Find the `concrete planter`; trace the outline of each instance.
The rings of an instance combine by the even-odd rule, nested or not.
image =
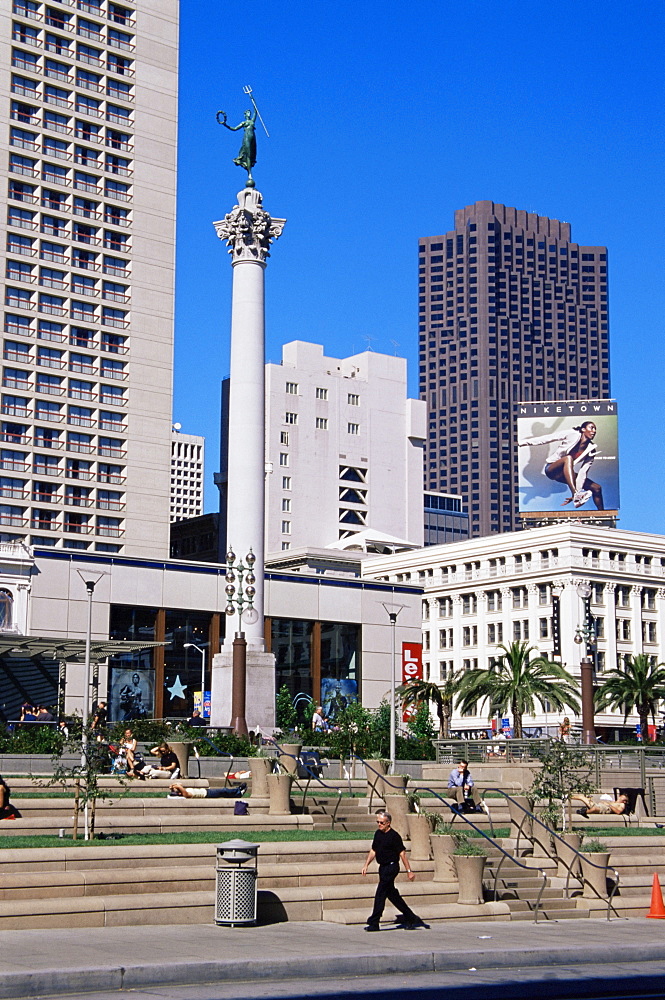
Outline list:
[[[455,882],[457,878],[455,863],[453,856],[456,844],[453,836],[448,834],[430,834],[430,841],[431,850],[434,863],[434,871],[432,880],[436,882]]]
[[[534,822],[532,832],[533,858],[552,858],[554,854],[552,839],[548,830],[539,823]]]
[[[386,810],[392,817],[392,825],[397,827],[401,833],[406,831],[408,826],[409,803],[408,798],[404,795],[391,795],[384,796]]]
[[[178,759],[180,774],[179,780],[188,777],[188,771],[189,755],[191,743],[187,742],[176,742],[168,744]]]
[[[379,759],[367,761],[369,767],[366,772],[367,784],[367,796],[369,799],[374,791],[373,799],[382,799],[384,795],[384,787],[382,778],[386,773],[388,764],[385,760]]]
[[[526,796],[514,795],[510,797],[515,801],[507,800],[508,804],[511,824],[510,837],[516,840],[519,834],[520,849],[526,846],[527,842],[531,841],[533,834],[533,822],[530,816],[527,816],[523,810],[532,811],[530,801]]]
[[[251,793],[252,797],[266,798],[269,794],[267,778],[272,772],[273,762],[274,758],[261,757],[251,758],[251,774],[252,778]]]
[[[470,856],[454,855],[453,858],[457,875],[459,891],[457,903],[466,904],[479,904],[484,902],[482,881],[486,859],[485,855],[474,855]]]
[[[434,827],[434,820],[428,816],[413,813],[408,815],[408,825],[410,844],[410,854],[411,860],[425,861],[431,859],[430,846],[430,836]]]
[[[383,782],[384,798],[387,795],[393,796],[399,794],[405,795],[406,789],[409,779],[408,775],[397,775],[386,775]]]
[[[596,899],[600,897],[604,899],[607,895],[607,869],[611,852],[581,854],[581,871],[583,882],[583,897]]]
[[[280,763],[287,773],[295,776],[297,771],[298,763],[298,758],[302,749],[302,743],[298,744],[282,744],[281,748],[285,755],[279,756]],[[287,754],[291,756],[284,756]]]
[[[266,776],[270,800],[268,810],[270,815],[291,815],[290,796],[293,780],[293,775],[289,774],[270,774]]]
[[[566,878],[570,872],[571,877],[575,878],[579,877],[580,871],[580,863],[573,850],[579,851],[582,837],[579,834],[569,833],[567,834],[559,834],[559,839],[554,840],[557,857],[558,866],[557,871],[557,877]]]

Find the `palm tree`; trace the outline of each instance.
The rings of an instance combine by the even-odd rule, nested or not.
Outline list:
[[[640,719],[640,727],[643,741],[648,741],[648,718],[650,714],[655,721],[657,702],[665,698],[665,663],[656,664],[655,657],[645,654],[625,657],[623,669],[616,668],[608,672],[596,695],[596,706],[599,710],[608,706],[614,709],[622,708],[624,712],[624,723],[631,711],[635,709]]]
[[[489,716],[508,711],[513,715],[514,735],[517,739],[522,737],[522,722],[524,714],[534,714],[536,702],[543,706],[547,700],[559,711],[567,707],[579,713],[577,686],[563,665],[539,655],[531,660],[531,654],[536,650],[525,642],[514,641],[508,646],[500,644],[499,649],[503,651],[495,667],[491,669],[474,669],[463,674],[459,689],[458,708],[463,712],[475,712],[478,702],[489,701]]]
[[[457,693],[461,677],[461,672],[454,674],[447,675],[445,680],[440,685],[433,682],[421,680],[412,680],[398,688],[397,692],[402,700],[403,709],[428,703],[434,706],[439,722],[439,738],[448,739],[450,735],[450,720],[452,716],[454,698]]]

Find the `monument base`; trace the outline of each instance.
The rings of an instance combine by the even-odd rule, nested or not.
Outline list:
[[[271,733],[275,727],[275,658],[273,654],[257,650],[250,646],[247,650],[246,677],[246,719],[248,730],[253,731],[258,727],[265,733]],[[211,712],[210,725],[226,727],[232,724],[231,716],[232,704],[232,649],[223,648],[221,652],[215,655],[212,662]]]

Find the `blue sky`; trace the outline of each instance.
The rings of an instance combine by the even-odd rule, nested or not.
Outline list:
[[[181,60],[175,414],[184,432],[206,435],[206,511],[218,506],[212,475],[218,468],[219,380],[228,373],[231,266],[211,223],[231,209],[247,175],[233,164],[240,138],[215,124],[219,108],[237,125],[248,105],[241,87],[250,84],[272,137],[258,133],[258,160],[254,175],[268,212],[288,219],[282,238],[274,245],[266,276],[267,360],[279,360],[281,344],[297,338],[323,344],[328,355],[341,356],[367,349],[403,355],[409,359],[410,395],[417,395],[417,242],[452,228],[454,210],[484,198],[570,222],[575,242],[609,246],[612,389],[620,404],[621,528],[665,533],[665,416],[663,315],[664,160],[662,59],[665,10],[661,2],[497,2],[493,0],[385,2],[262,0],[181,0]]]

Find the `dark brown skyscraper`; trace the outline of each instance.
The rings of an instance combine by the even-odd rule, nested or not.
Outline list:
[[[520,401],[608,398],[610,394],[607,272],[607,248],[581,246],[571,242],[570,224],[482,200],[455,213],[455,229],[447,234],[420,240],[419,275],[419,329],[420,397],[428,402],[429,432],[425,461],[425,489],[461,494],[469,514],[472,536],[508,531],[518,528],[515,404]]]

